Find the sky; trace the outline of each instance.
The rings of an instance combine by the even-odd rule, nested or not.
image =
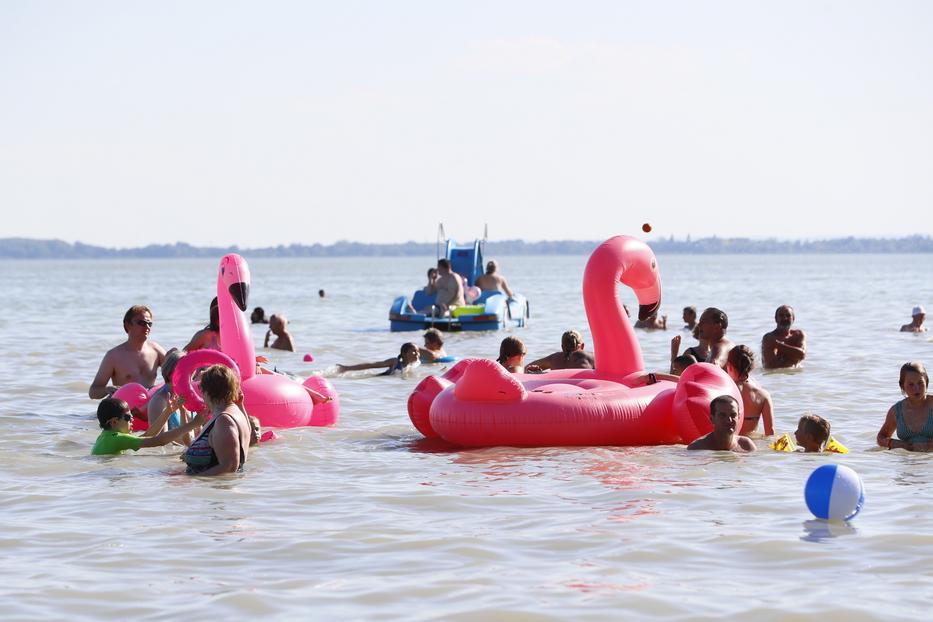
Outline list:
[[[465,241],[481,235],[487,223],[490,239],[596,240],[653,226],[653,236],[811,239],[932,234],[933,179],[933,2],[859,1],[466,1],[211,1],[185,2],[2,0],[0,9],[0,237],[52,238],[122,248],[162,242],[255,247],[300,243],[434,241],[439,221],[451,237]]]

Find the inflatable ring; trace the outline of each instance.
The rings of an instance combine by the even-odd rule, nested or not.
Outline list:
[[[192,381],[192,376],[196,370],[216,364],[225,365],[234,371],[239,380],[240,372],[236,363],[227,355],[219,351],[211,349],[202,349],[187,354],[179,360],[172,375],[172,386],[174,393],[184,398],[184,407],[191,412],[199,412],[204,409],[205,403]]]

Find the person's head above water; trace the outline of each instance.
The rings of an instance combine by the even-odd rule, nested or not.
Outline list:
[[[172,384],[172,377],[178,362],[185,356],[185,352],[177,348],[172,348],[166,352],[165,358],[161,368],[161,372],[164,384],[165,383],[170,389]]]
[[[439,275],[443,276],[451,273],[451,264],[449,260],[445,258],[442,258],[437,260],[437,268]]]
[[[399,355],[398,355],[397,359],[400,365],[405,366],[410,365],[419,360],[420,354],[417,344],[410,342],[406,342],[401,346]]]
[[[99,403],[97,411],[97,417],[101,428],[107,430],[113,429],[123,431],[129,431],[129,424],[132,419],[129,406],[124,400],[111,397],[106,397]]]
[[[738,428],[739,405],[736,399],[730,395],[720,395],[712,400],[710,404],[710,419],[714,427],[714,431],[723,432],[728,431],[732,433],[736,432]]]
[[[440,331],[435,328],[428,328],[423,335],[424,343],[428,346],[432,346],[443,347],[444,343]]]
[[[728,318],[724,311],[711,307],[704,310],[697,325],[698,329],[698,338],[714,341],[721,339],[724,335],[728,327]]]
[[[497,271],[498,267],[496,260],[489,260],[486,265],[486,274],[493,274]]]
[[[275,335],[281,335],[286,329],[288,321],[287,317],[280,313],[271,315],[269,319],[269,328]]]
[[[149,333],[153,324],[152,320],[153,316],[151,309],[145,305],[134,305],[127,310],[123,319],[123,324],[125,332],[132,337],[141,337],[145,338]]]
[[[697,314],[697,310],[695,306],[687,306],[683,308],[682,315],[683,321],[688,323],[692,323],[696,321]]]
[[[786,329],[791,327],[795,319],[795,315],[792,307],[788,305],[780,305],[775,312],[775,321],[778,327]]]
[[[683,354],[673,358],[671,365],[671,372],[673,375],[680,376],[689,366],[698,363],[697,359],[693,356],[689,354]]]
[[[819,452],[829,438],[831,429],[829,422],[821,417],[812,413],[807,412],[799,419],[795,437],[796,442],[808,452]]]
[[[581,333],[576,330],[568,330],[563,333],[561,340],[561,349],[565,356],[569,358],[572,353],[584,349],[584,342]]]
[[[216,364],[207,368],[203,373],[200,380],[200,388],[205,402],[209,404],[211,409],[222,408],[231,403],[238,401],[242,395],[239,380],[234,372],[228,366]]]
[[[755,366],[755,358],[754,353],[747,345],[737,345],[732,348],[727,357],[727,373],[736,381],[745,381]]]
[[[265,317],[265,310],[261,307],[255,307],[251,314],[251,323],[269,323]]]
[[[500,344],[500,352],[497,361],[501,364],[508,367],[510,361],[517,365],[520,365],[520,360],[517,362],[513,360],[517,357],[523,358],[527,353],[523,343],[518,337],[505,337]]]
[[[900,370],[899,385],[903,393],[909,397],[912,395],[917,396],[925,396],[926,390],[929,386],[929,380],[928,373],[923,363],[919,361],[913,361],[903,364]]]

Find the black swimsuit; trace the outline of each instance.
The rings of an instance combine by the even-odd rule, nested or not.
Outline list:
[[[209,434],[217,420],[224,414],[233,420],[239,435],[240,427],[236,419],[227,412],[223,412],[204,427],[201,433],[192,443],[183,456],[187,464],[186,474],[199,474],[219,464],[217,456],[209,442]],[[241,472],[246,461],[242,441],[240,447],[239,463],[236,471]]]

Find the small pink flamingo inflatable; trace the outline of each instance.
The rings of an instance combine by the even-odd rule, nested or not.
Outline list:
[[[556,370],[541,374],[510,374],[497,362],[484,359],[464,359],[441,377],[425,377],[408,399],[408,411],[414,426],[427,437],[437,436],[460,446],[563,446],[608,445],[622,446],[688,443],[712,429],[708,406],[714,397],[727,393],[742,403],[738,388],[722,369],[704,362],[688,367],[677,383],[663,379],[650,385],[636,336],[617,296],[618,282],[632,288],[640,304],[639,317],[646,318],[660,307],[661,285],[656,258],[647,244],[635,238],[619,235],[604,242],[593,252],[586,266],[583,286],[585,307],[594,342],[595,370]]]
[[[249,414],[257,416],[264,427],[330,426],[336,423],[339,413],[339,401],[336,391],[326,378],[312,375],[302,385],[281,374],[257,374],[255,352],[249,323],[245,315],[250,285],[250,273],[245,259],[237,254],[228,254],[220,260],[217,285],[222,350],[234,360],[239,368],[245,408]],[[321,396],[330,400],[324,401]]]

